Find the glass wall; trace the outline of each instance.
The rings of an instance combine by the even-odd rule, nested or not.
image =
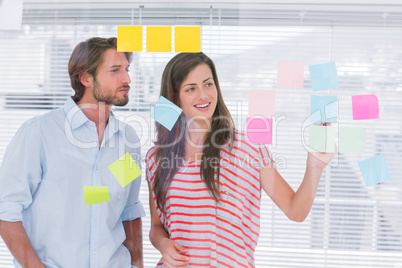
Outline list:
[[[365,127],[367,132],[366,151],[363,155],[338,154],[332,165],[325,169],[311,213],[303,223],[290,222],[264,193],[261,211],[261,234],[255,254],[257,267],[402,267],[402,118],[402,7],[379,7],[377,11],[372,9],[307,5],[229,4],[214,5],[198,3],[157,3],[141,5],[134,3],[83,3],[79,5],[66,3],[24,3],[21,30],[0,30],[0,162],[11,138],[22,123],[30,118],[61,106],[72,92],[67,71],[67,63],[72,50],[78,42],[94,36],[117,36],[117,25],[144,25],[143,40],[146,47],[146,26],[201,26],[201,50],[214,60],[225,100],[239,130],[245,130],[245,123],[248,113],[248,97],[251,90],[276,90],[273,143],[269,148],[278,165],[278,170],[295,190],[303,178],[307,153],[304,145],[307,140],[310,111],[310,99],[312,95],[337,95],[339,100],[338,122],[334,127],[354,126]],[[130,72],[132,82],[129,105],[114,110],[118,117],[134,127],[141,139],[143,157],[154,142],[154,122],[149,114],[158,98],[162,70],[175,53],[135,52]],[[312,91],[308,65],[335,61],[339,80],[339,89],[317,92]],[[357,163],[377,154],[384,154],[392,179],[377,185],[366,187]],[[278,61],[304,62],[304,87],[300,89],[277,88]],[[374,94],[378,97],[380,106],[380,119],[355,121],[352,116],[351,95]],[[144,259],[146,267],[153,267],[161,257],[148,240],[150,213],[143,219],[144,239]],[[0,241],[0,267],[12,267],[12,258],[4,244]],[[147,183],[142,181],[141,198],[148,213],[148,196]]]

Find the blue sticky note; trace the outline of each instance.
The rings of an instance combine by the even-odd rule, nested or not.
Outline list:
[[[313,96],[315,95],[311,96],[311,110],[310,121],[313,122],[333,122],[331,123],[337,122],[338,110],[338,97],[336,96]]]
[[[338,84],[338,80],[335,62],[329,62],[331,63],[327,63],[315,65],[310,65],[309,67],[312,87],[312,91],[316,91],[332,89],[336,89],[339,87]]]
[[[153,113],[153,117],[157,122],[161,124],[165,127],[170,131],[173,127],[180,115],[182,111],[182,109],[162,96],[161,96],[155,105],[154,111]]]
[[[379,154],[375,156],[365,160],[358,162],[363,178],[366,184],[366,186],[371,186],[390,179],[391,178],[383,155]]]

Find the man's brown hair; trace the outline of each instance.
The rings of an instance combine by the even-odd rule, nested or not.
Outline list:
[[[81,82],[79,76],[82,73],[86,72],[91,75],[96,79],[96,77],[99,67],[104,61],[104,53],[109,49],[113,49],[117,50],[117,38],[113,37],[109,38],[94,37],[84,41],[80,42],[75,48],[72,53],[68,65],[68,70],[72,87],[76,94],[72,97],[75,102],[80,100],[84,94],[85,90],[85,86]],[[131,61],[132,53],[130,52],[125,52],[126,57],[129,63]]]

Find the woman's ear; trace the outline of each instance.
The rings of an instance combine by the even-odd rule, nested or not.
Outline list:
[[[90,87],[92,84],[93,79],[92,75],[91,75],[86,72],[82,72],[84,73],[80,73],[79,76],[80,82],[86,87]]]

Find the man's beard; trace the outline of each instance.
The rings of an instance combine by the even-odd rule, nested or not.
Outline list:
[[[101,87],[99,83],[98,83],[96,79],[94,79],[93,95],[96,100],[100,102],[105,102],[105,104],[110,105],[121,106],[125,106],[128,102],[129,100],[128,95],[123,95],[120,99],[117,95],[113,95],[113,92],[111,92]],[[127,85],[126,85],[116,89],[115,93],[117,93],[120,88],[131,88]]]

